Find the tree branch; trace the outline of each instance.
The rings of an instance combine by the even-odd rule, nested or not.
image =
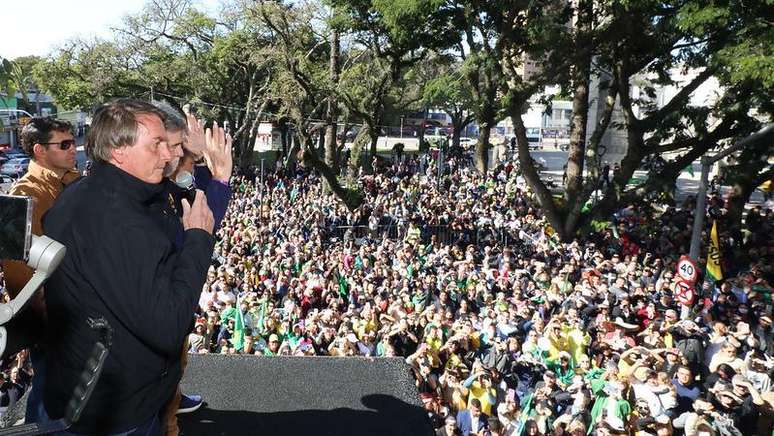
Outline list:
[[[685,104],[685,102],[696,89],[713,75],[714,70],[708,67],[698,75],[685,86],[665,105],[661,108],[649,114],[640,121],[647,131],[652,127],[656,125],[670,114]]]

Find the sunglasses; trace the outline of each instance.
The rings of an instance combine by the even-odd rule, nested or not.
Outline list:
[[[53,145],[58,144],[60,150],[67,150],[74,146],[75,146],[76,142],[73,138],[69,140],[65,140],[58,142],[54,142],[42,143],[45,145]]]

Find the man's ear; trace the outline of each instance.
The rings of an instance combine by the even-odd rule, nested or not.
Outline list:
[[[33,145],[32,152],[32,158],[36,158],[36,156],[44,154],[47,150],[46,146],[40,143],[36,143]]]
[[[114,165],[120,166],[125,160],[125,147],[118,147],[114,148],[111,148],[110,153],[111,159],[111,163],[116,164]]]

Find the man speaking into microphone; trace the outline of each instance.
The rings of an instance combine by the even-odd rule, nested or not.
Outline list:
[[[88,325],[88,318],[105,318],[113,329],[112,346],[99,381],[80,419],[70,431],[75,434],[124,435],[161,435],[159,413],[174,393],[180,374],[181,345],[189,331],[192,309],[198,301],[213,251],[213,216],[203,192],[199,191],[191,206],[184,200],[182,220],[186,235],[179,250],[164,232],[150,206],[157,203],[163,191],[164,168],[172,158],[161,112],[150,103],[129,99],[119,99],[102,106],[94,116],[86,150],[94,163],[90,175],[74,184],[62,194],[43,220],[45,234],[65,245],[68,254],[47,285],[47,303],[49,318],[47,344],[47,378],[44,391],[44,403],[47,414],[54,419],[61,417],[98,335]]]

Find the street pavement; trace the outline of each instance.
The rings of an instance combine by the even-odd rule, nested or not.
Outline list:
[[[536,159],[545,159],[547,170],[543,172],[544,176],[550,175],[557,183],[561,183],[563,172],[563,166],[566,162],[568,153],[558,150],[542,150],[529,153]],[[676,201],[681,202],[691,195],[696,195],[698,191],[701,174],[701,164],[697,159],[692,165],[694,174],[692,175],[686,170],[682,171],[678,178],[677,183]],[[756,190],[751,197],[749,204],[760,204],[764,203],[764,197],[762,191]],[[636,170],[632,179],[639,180],[645,180],[648,176],[648,171],[642,170]],[[724,186],[721,193],[725,196],[730,192],[731,188],[727,186]]]

